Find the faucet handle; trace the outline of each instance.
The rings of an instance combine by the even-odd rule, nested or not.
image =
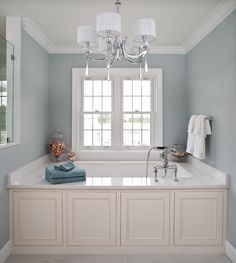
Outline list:
[[[166,146],[157,146],[157,150],[163,150],[167,148]]]

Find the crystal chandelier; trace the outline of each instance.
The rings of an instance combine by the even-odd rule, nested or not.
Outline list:
[[[139,50],[135,53],[128,53],[126,46],[127,37],[125,36],[121,39],[121,17],[119,13],[121,4],[120,0],[116,0],[115,4],[116,8],[116,12],[105,12],[97,14],[96,21],[96,27],[85,25],[79,26],[77,30],[77,44],[85,49],[86,59],[86,65],[85,76],[89,76],[89,60],[96,61],[103,61],[106,63],[107,75],[107,79],[110,80],[110,67],[114,65],[118,61],[124,58],[131,63],[135,64],[139,64],[139,76],[142,80],[142,66],[144,66],[144,72],[148,72],[148,68],[147,55],[150,48],[149,43],[156,39],[156,26],[154,18],[141,18],[134,21],[133,26],[133,35],[132,40],[134,44],[133,48]],[[98,47],[102,57],[97,58],[97,57],[90,55],[95,47]]]

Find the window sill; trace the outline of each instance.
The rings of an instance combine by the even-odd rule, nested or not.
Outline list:
[[[0,150],[3,149],[14,146],[21,144],[18,142],[9,142],[11,143],[0,144]]]
[[[98,161],[102,160],[115,161],[113,160],[121,161],[125,160],[130,161],[135,160],[140,161],[144,161],[147,159],[148,149],[146,150],[122,150],[118,151],[110,150],[80,150],[77,154],[78,159],[81,160],[94,160]],[[159,158],[159,153],[155,152],[154,150],[150,157],[151,160],[155,159],[154,160]]]

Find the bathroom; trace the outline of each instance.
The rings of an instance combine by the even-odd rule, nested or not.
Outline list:
[[[152,114],[153,130],[146,147],[137,147],[128,141],[127,147],[122,148],[122,128],[112,124],[115,128],[111,133],[111,147],[91,147],[91,142],[87,141],[89,147],[80,147],[84,137],[81,135],[82,119],[80,104],[82,97],[80,77],[85,81],[86,55],[83,49],[76,45],[77,26],[95,24],[97,14],[106,11],[116,11],[115,1],[101,0],[97,6],[95,0],[62,1],[18,0],[0,0],[0,35],[10,41],[6,46],[14,47],[14,58],[10,61],[12,86],[14,86],[12,124],[10,134],[11,140],[0,144],[0,263],[25,262],[163,262],[177,263],[188,262],[236,262],[236,173],[235,151],[236,145],[234,133],[236,126],[234,119],[236,88],[236,0],[179,1],[173,0],[121,1],[120,12],[122,23],[122,36],[132,37],[132,29],[128,26],[136,19],[142,17],[154,17],[156,22],[156,39],[150,43],[150,49],[147,56],[148,74],[141,70],[144,80],[149,78],[153,81]],[[161,149],[151,151],[148,181],[145,172],[147,155],[151,146],[165,146],[182,145],[186,148],[190,116],[202,114],[210,118],[211,135],[206,136],[205,158],[200,160],[189,156],[187,163],[176,163],[178,183],[174,181],[171,174],[168,179],[158,177],[159,182],[154,182],[155,175],[152,164],[160,157]],[[38,165],[46,166],[50,158],[48,145],[55,131],[59,131],[67,150],[76,153],[79,163],[87,173],[86,182],[70,183],[51,185],[43,179],[44,172]],[[195,209],[218,213],[222,225],[216,220],[217,226],[215,241],[209,244],[206,236],[201,239],[194,230],[195,225],[187,224],[185,230],[197,236],[198,240],[190,240],[185,232],[179,233],[177,228],[182,226],[174,216],[179,213],[174,206],[180,206],[186,192],[190,196],[196,193],[195,199],[212,200],[212,206],[207,207],[207,202],[201,202],[203,206]],[[56,234],[49,228],[40,225],[39,230],[45,231],[46,238],[41,241],[36,239],[28,241],[34,218],[37,222],[36,213],[26,220],[27,228],[17,223],[13,214],[19,213],[24,219],[28,213],[21,212],[15,204],[15,200],[28,198],[32,194],[32,200],[41,198],[37,194],[42,192],[44,198],[52,201],[45,204],[48,214],[52,214],[50,203],[57,202],[56,213]],[[108,231],[105,227],[106,218],[99,214],[97,220],[101,221],[101,229],[71,227],[76,221],[62,209],[66,206],[68,211],[73,210],[71,203],[77,208],[84,209],[84,215],[90,215],[85,206],[92,207],[94,216],[100,208],[107,212],[106,203],[100,204],[96,199],[98,195],[114,204],[110,219],[115,225]],[[120,79],[140,80],[139,63],[131,64],[122,56],[120,61],[110,68],[110,79],[114,81],[113,115],[118,124],[121,117],[121,93],[119,87]],[[152,237],[163,234],[163,239],[135,240],[135,234],[144,235],[140,228],[141,220],[130,215],[130,230],[121,223],[129,218],[123,216],[128,208],[128,204],[141,216],[142,210],[153,215],[154,219],[144,218],[145,223],[154,222],[154,228],[142,227]],[[208,185],[200,186],[196,180],[190,188],[184,188],[186,183],[197,178],[186,175],[194,161],[202,170],[206,169],[222,177],[222,185],[217,185],[206,176],[203,181]],[[106,63],[88,60],[90,77],[102,76],[103,82],[108,78]],[[109,232],[112,238],[100,246],[96,238],[91,246],[86,244],[86,238],[79,240],[77,234],[85,235],[87,230],[90,238],[95,232],[104,236]],[[22,185],[22,172],[35,166],[35,173],[31,173],[29,182],[36,182],[40,173],[43,187]],[[129,200],[138,200],[140,196],[152,201],[149,206],[156,205],[158,212],[152,212],[144,201],[136,204],[128,203]],[[76,202],[89,194],[97,206],[89,202]],[[4,66],[0,60],[1,86],[4,85]],[[37,213],[44,206],[35,206],[32,201],[28,207]],[[93,227],[92,217],[86,218],[78,214],[75,218],[87,221]],[[159,211],[163,211],[163,217],[168,223],[153,220],[158,217]],[[215,233],[213,228],[205,227],[207,234]],[[4,60],[7,52],[1,52],[0,57]],[[95,173],[99,170],[101,175],[99,180]],[[188,210],[185,218],[192,218]],[[126,239],[126,232],[134,237]],[[215,199],[211,196],[213,192],[217,194]],[[211,208],[220,203],[216,210]],[[22,232],[16,231],[22,226]],[[99,232],[103,227],[106,232]],[[138,180],[134,183],[132,176]],[[191,214],[195,210],[190,207]],[[0,94],[2,99],[3,89]]]

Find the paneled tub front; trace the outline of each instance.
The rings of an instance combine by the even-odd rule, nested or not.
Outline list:
[[[226,226],[227,196],[227,182],[225,174],[195,160],[178,166],[179,174],[179,181],[175,183],[172,177],[155,182],[151,171],[148,177],[145,176],[145,162],[79,162],[80,166],[85,168],[87,172],[87,182],[51,185],[44,180],[44,169],[48,162],[41,159],[10,174],[8,186],[10,190],[11,239],[13,253],[142,253],[153,252],[170,253],[181,252],[198,253],[211,252],[221,253],[224,249]]]

